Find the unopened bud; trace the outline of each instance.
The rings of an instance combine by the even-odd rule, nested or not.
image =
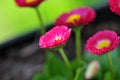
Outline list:
[[[89,64],[85,73],[85,79],[90,79],[98,72],[99,68],[99,66],[100,66],[98,61],[94,60],[95,61],[90,62],[90,64]]]

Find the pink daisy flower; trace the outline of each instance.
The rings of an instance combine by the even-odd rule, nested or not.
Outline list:
[[[89,38],[87,41],[86,46],[86,50],[90,52],[92,54],[101,55],[106,53],[115,49],[119,43],[119,38],[116,32],[109,30],[105,30],[97,32],[94,36]]]
[[[15,0],[18,6],[23,7],[33,7],[37,6],[45,0]]]
[[[55,23],[55,25],[60,25],[73,26],[85,25],[88,24],[95,19],[96,15],[95,11],[91,8],[89,7],[80,7],[82,8],[75,9],[68,13],[64,13],[59,17],[57,19]]]
[[[71,30],[72,29],[68,29],[68,27],[61,25],[63,26],[57,26],[52,29],[49,31],[44,35],[40,37],[39,44],[41,48],[52,48],[63,45],[63,43],[64,45],[70,36]]]
[[[111,11],[115,13],[120,15],[120,0],[109,0],[109,3]]]

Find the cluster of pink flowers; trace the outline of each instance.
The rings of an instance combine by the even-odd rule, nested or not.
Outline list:
[[[92,8],[88,7],[82,7],[75,9],[71,11],[68,13],[64,13],[60,15],[57,19],[55,23],[56,26],[52,29],[49,31],[44,35],[40,37],[39,44],[41,48],[52,48],[65,44],[69,37],[70,37],[71,29],[68,29],[68,27],[83,25],[86,25],[93,21],[95,19],[96,15],[95,11]],[[86,47],[87,51],[91,52],[93,54],[100,55],[108,52],[113,50],[119,43],[119,38],[117,34],[113,31],[107,30],[103,30],[105,31],[101,31],[97,33],[87,41]],[[45,0],[15,0],[18,5],[18,6],[23,7],[33,7],[37,6],[43,2]],[[117,14],[120,14],[120,0],[109,0],[110,9]]]
[[[46,34],[41,37],[40,38],[39,44],[41,48],[52,48],[63,45],[64,44],[65,44],[68,39],[70,35],[71,29],[66,28],[68,27],[82,25],[88,24],[89,23],[94,20],[96,15],[94,10],[92,8],[86,7],[83,7],[73,10],[69,13],[65,13],[63,14],[59,17],[58,18],[55,23],[56,27],[47,32]]]
[[[94,20],[96,16],[96,14],[94,10],[92,8],[88,7],[83,7],[75,9],[68,13],[63,13],[65,14],[60,15],[60,17],[58,17],[55,23],[55,25],[65,25],[69,27],[73,26],[71,27],[75,26],[84,25],[88,24]]]
[[[96,14],[94,10],[92,8],[88,7],[82,7],[75,9],[69,12],[61,14],[56,20],[54,24],[55,24],[55,27],[54,27],[50,30],[40,37],[39,42],[40,49],[41,48],[47,48],[49,49],[58,47],[56,48],[58,48],[65,44],[68,40],[70,36],[71,32],[71,27],[77,27],[82,25],[86,25],[95,20]],[[106,53],[115,49],[118,45],[120,41],[119,37],[116,32],[115,32],[111,30],[103,30],[98,32],[88,39],[86,45],[86,50],[92,54],[98,55],[102,55]],[[85,74],[85,78],[87,79],[91,79],[97,72],[99,69],[99,63],[97,61],[93,61],[93,62],[89,64]],[[44,1],[46,0],[15,0],[18,6],[21,7],[36,7]],[[116,13],[120,15],[120,0],[109,0],[109,3],[111,11]],[[67,64],[69,68],[71,68],[68,60],[67,59],[63,53],[62,54],[63,58],[66,63]],[[78,52],[76,49],[76,52],[80,53],[79,49],[79,45],[77,45]],[[76,42],[80,41],[78,35],[77,36],[77,40]],[[81,29],[76,28],[76,31],[78,31]],[[79,63],[79,59],[78,57],[78,61]],[[69,70],[73,71],[71,69]],[[79,34],[78,32],[77,34]]]
[[[116,32],[109,30],[102,30],[104,31],[100,31],[93,35],[93,37],[90,37],[87,42],[86,47],[87,51],[88,51],[93,54],[100,55],[104,54],[115,49],[118,45],[120,41],[119,42],[119,37]]]
[[[18,6],[23,7],[33,7],[37,6],[43,2],[45,0],[15,0]]]
[[[65,44],[68,39],[70,35],[71,29],[66,28],[68,27],[82,25],[89,24],[89,22],[93,21],[96,15],[93,9],[86,7],[82,8],[80,8],[73,10],[69,13],[65,13],[63,14],[56,20],[55,25],[59,25],[61,26],[56,26],[56,27],[49,31],[44,35],[41,37],[40,38],[39,44],[41,47],[42,48],[52,48]],[[104,54],[115,49],[119,43],[119,36],[114,31],[108,30],[103,30],[105,31],[100,31],[94,35],[95,36],[89,38],[86,44],[86,50],[93,54],[100,55]],[[63,26],[64,25],[66,26]]]
[[[55,23],[56,26],[52,29],[49,31],[44,35],[40,37],[39,44],[41,48],[52,48],[65,44],[69,37],[71,32],[71,29],[68,29],[68,27],[75,26],[84,25],[88,24],[94,20],[96,16],[96,14],[94,10],[92,8],[88,7],[83,7],[75,9],[68,13],[65,13],[63,14],[59,17],[58,18]],[[42,3],[45,0],[15,0],[18,6],[23,7],[35,7]]]

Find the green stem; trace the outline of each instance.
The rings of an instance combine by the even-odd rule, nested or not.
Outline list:
[[[98,80],[102,80],[101,77],[101,73],[99,71],[98,73]]]
[[[107,53],[106,55],[109,63],[112,74],[114,74],[114,70],[111,58],[109,54]]]
[[[71,75],[72,79],[73,77],[73,73],[71,65],[67,57],[66,56],[64,51],[63,48],[60,48],[58,49],[66,65],[70,71]]]
[[[76,74],[74,80],[78,80],[81,70],[79,67],[76,72]]]
[[[41,34],[44,34],[46,32],[42,19],[41,15],[38,8],[36,7],[35,6],[35,10],[37,14],[39,21],[41,32]]]
[[[80,64],[80,67],[76,70],[76,74],[74,80],[78,80],[79,76],[80,76],[81,72],[82,71],[86,68],[87,64],[86,63],[82,61]],[[81,66],[82,66],[82,67],[81,68]]]
[[[78,27],[77,26],[74,30],[75,34],[75,45],[76,47],[75,46],[76,50],[76,58],[78,65],[79,65],[81,58],[81,32],[82,26]]]

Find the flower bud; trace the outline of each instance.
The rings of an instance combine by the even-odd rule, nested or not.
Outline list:
[[[89,63],[91,64],[89,64],[85,73],[85,79],[91,79],[98,71],[100,67],[99,62],[95,60],[91,62]]]

